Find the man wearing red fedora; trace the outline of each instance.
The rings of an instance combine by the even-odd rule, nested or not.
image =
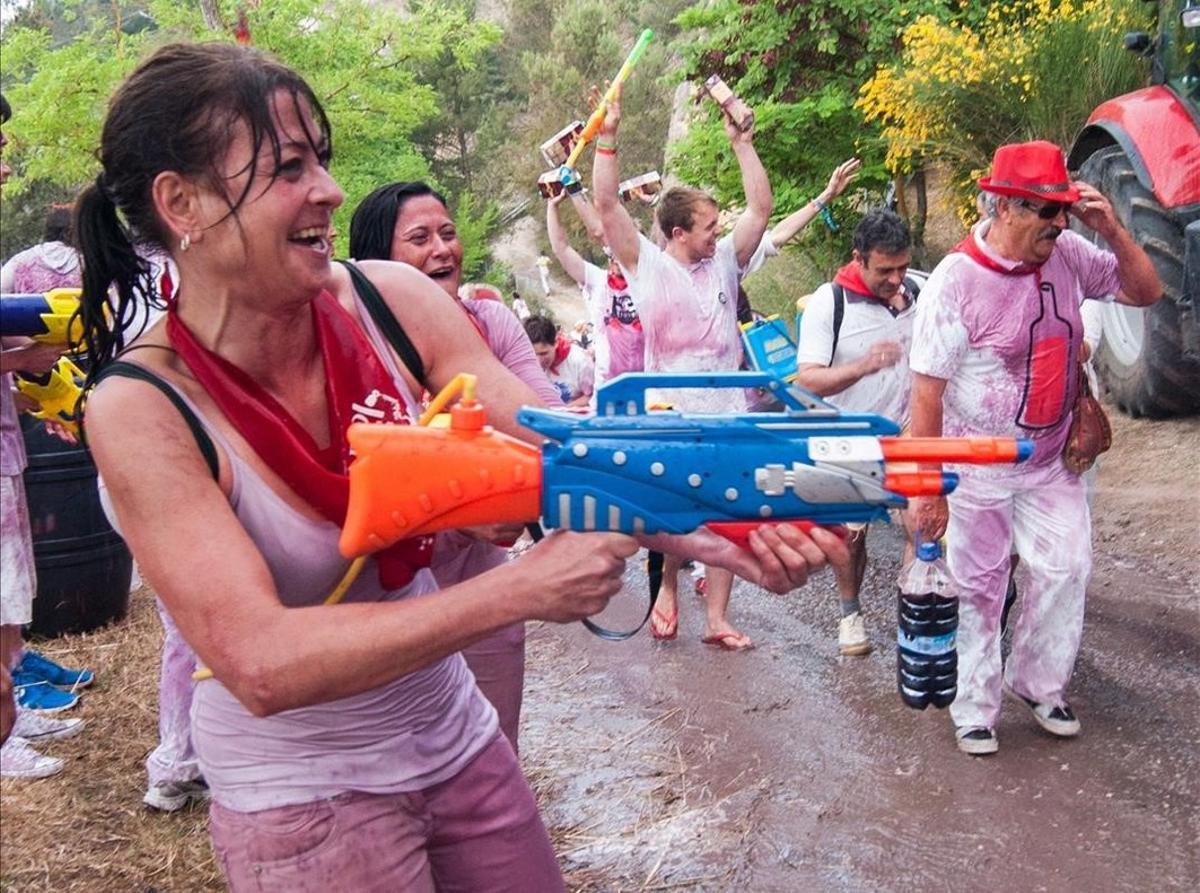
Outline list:
[[[1067,469],[1061,459],[1077,394],[1083,300],[1092,299],[1146,306],[1160,298],[1163,288],[1149,259],[1117,220],[1107,199],[1089,184],[1070,181],[1060,147],[1040,141],[1002,146],[996,151],[990,175],[979,180],[989,214],[934,270],[918,301],[910,365],[914,375],[911,400],[912,430],[915,436],[1017,436],[1034,440],[1034,456],[1018,466],[960,467],[960,485],[951,497],[914,499],[914,520],[925,540],[947,535],[949,574],[959,593],[958,694],[950,709],[960,750],[973,755],[992,754],[999,748],[995,731],[1004,690],[1026,705],[1041,728],[1061,738],[1077,735],[1081,726],[1065,698],[1082,631],[1085,589],[1091,566],[1090,518],[1081,477]],[[1008,581],[1010,552],[1020,553],[1030,575],[1006,667],[1001,659],[1000,618]],[[1067,229],[1072,216],[1102,237],[1106,251]]]

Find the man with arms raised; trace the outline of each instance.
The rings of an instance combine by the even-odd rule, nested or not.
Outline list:
[[[742,132],[726,116],[725,127],[742,174],[746,208],[729,236],[718,239],[718,204],[700,189],[673,187],[663,195],[656,216],[667,245],[662,250],[641,234],[618,198],[619,169],[617,140],[620,118],[620,92],[609,109],[597,141],[594,171],[594,203],[607,243],[624,274],[641,319],[645,338],[645,371],[650,372],[686,372],[737,371],[741,358],[740,333],[736,316],[738,285],[762,239],[773,206],[768,178],[752,144],[752,128]],[[752,648],[751,640],[729,624],[726,614],[733,574],[714,568],[708,572],[707,615],[703,641],[728,650]],[[743,392],[732,389],[716,391],[678,390],[657,393],[654,398],[687,412],[744,412],[746,408]],[[663,584],[651,628],[656,638],[673,639],[677,632],[677,578],[680,562],[668,555],[664,568]]]

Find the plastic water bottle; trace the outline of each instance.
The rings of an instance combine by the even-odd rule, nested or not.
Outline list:
[[[899,581],[897,643],[897,684],[902,700],[910,707],[924,710],[929,704],[943,709],[954,700],[957,690],[956,634],[958,622],[958,599],[951,593],[939,545],[935,541],[918,545],[915,560],[901,572]]]

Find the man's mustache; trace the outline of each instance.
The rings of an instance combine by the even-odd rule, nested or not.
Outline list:
[[[1038,239],[1050,238],[1055,239],[1063,232],[1062,228],[1055,226],[1050,226],[1039,232]]]

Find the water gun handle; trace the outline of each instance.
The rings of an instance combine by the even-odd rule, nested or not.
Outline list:
[[[786,523],[799,529],[806,534],[810,534],[815,527],[822,527],[845,541],[849,535],[849,529],[843,525],[821,525],[805,520],[782,519],[768,522],[760,521],[708,522],[706,527],[746,551],[750,551],[749,538],[750,532],[766,525],[775,526]]]
[[[584,129],[563,166],[569,169],[574,167],[584,147],[597,134],[605,119],[608,105],[613,99],[621,84],[625,81],[653,38],[653,30],[648,28],[643,30],[619,71],[586,123]]]
[[[35,418],[59,423],[78,437],[79,428],[76,410],[82,391],[81,385],[85,375],[68,357],[62,357],[54,369],[44,375],[31,377],[23,375],[16,377],[16,385],[19,391],[39,404],[39,410],[29,413]]]

